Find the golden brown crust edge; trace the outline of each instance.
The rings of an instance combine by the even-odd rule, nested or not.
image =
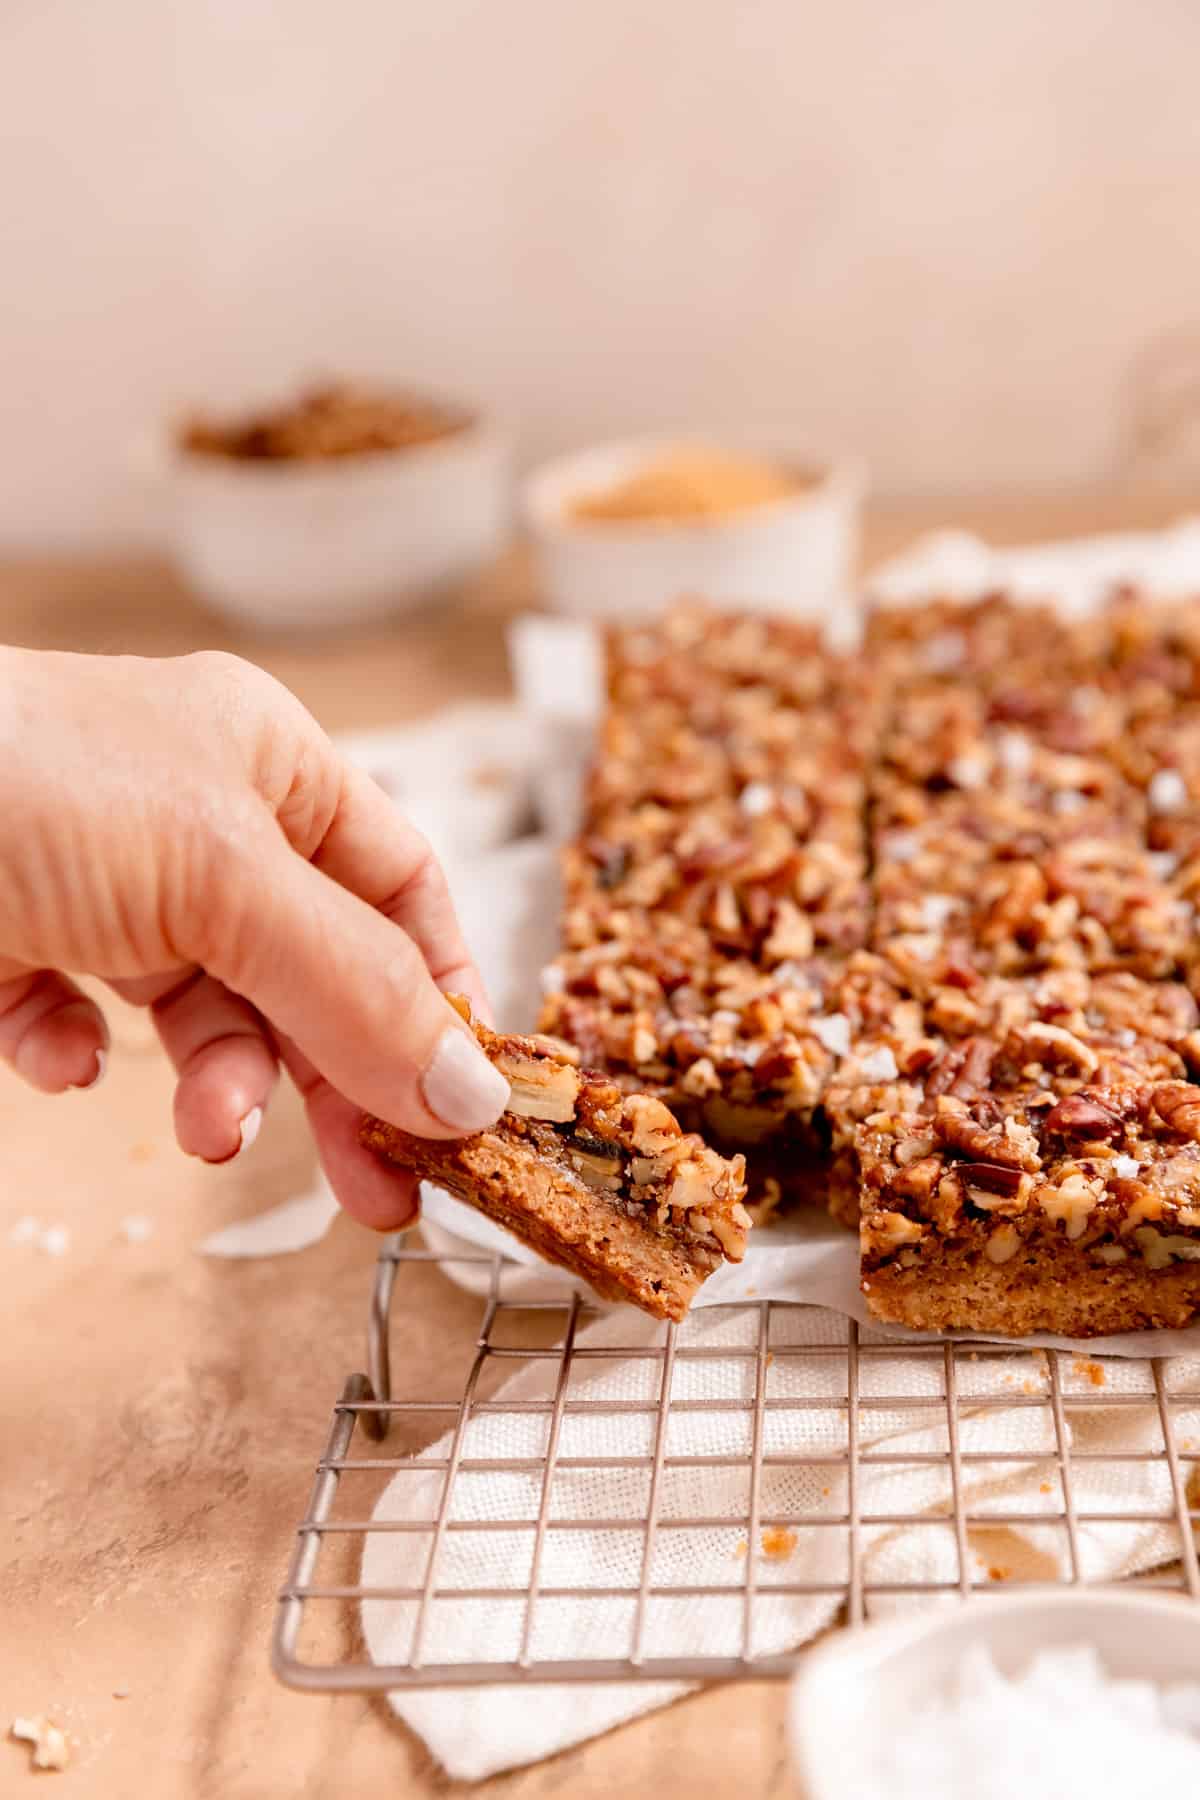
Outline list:
[[[969,1266],[947,1258],[941,1265],[925,1261],[910,1269],[884,1265],[864,1276],[862,1287],[873,1319],[942,1334],[966,1331],[1016,1338],[1040,1331],[1078,1340],[1144,1329],[1177,1329],[1188,1325],[1200,1309],[1200,1265],[1193,1263],[1153,1272],[1124,1265],[1098,1267],[1072,1246],[1060,1244],[1044,1256],[1029,1259],[1020,1266],[995,1266],[973,1257]]]
[[[360,1127],[360,1140],[376,1153],[437,1184],[510,1231],[549,1262],[586,1281],[603,1299],[634,1304],[657,1318],[681,1320],[702,1283],[721,1259],[697,1245],[694,1251],[676,1239],[651,1233],[643,1221],[623,1215],[610,1203],[564,1179],[530,1149],[493,1132],[446,1144],[420,1140],[368,1115]]]

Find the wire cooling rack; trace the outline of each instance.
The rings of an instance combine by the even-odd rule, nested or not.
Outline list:
[[[530,1302],[518,1290],[529,1271],[484,1252],[443,1257],[399,1237],[387,1240],[378,1260],[369,1314],[368,1372],[349,1375],[335,1409],[279,1605],[271,1655],[285,1684],[315,1691],[371,1691],[538,1681],[709,1680],[786,1674],[795,1662],[789,1645],[759,1635],[759,1615],[783,1602],[857,1625],[871,1606],[916,1596],[969,1596],[1057,1578],[1077,1585],[1113,1579],[1104,1534],[1119,1531],[1142,1581],[1200,1599],[1200,1362],[1106,1360],[1003,1346],[902,1340],[807,1306],[763,1300],[697,1310],[683,1327],[654,1327],[627,1313],[598,1322],[564,1276],[562,1292]],[[464,1376],[448,1399],[398,1392],[388,1352],[393,1296],[429,1264],[480,1293],[482,1316],[474,1343],[446,1342],[441,1366]],[[543,1631],[543,1614],[578,1604],[608,1609],[606,1654],[563,1654],[563,1630]],[[401,1533],[403,1581],[365,1586],[361,1567],[365,1542]],[[661,1618],[692,1601],[706,1603],[703,1651],[675,1654]],[[391,1607],[393,1661],[371,1661],[363,1644],[360,1607]],[[462,1628],[480,1603],[512,1618],[502,1643]],[[415,1500],[370,1516],[389,1482],[412,1480]],[[613,1554],[571,1561],[581,1532]],[[686,1580],[691,1541],[703,1544],[702,1580]],[[696,1510],[697,1484],[722,1498],[711,1512]],[[447,1610],[459,1621],[455,1654],[445,1654]],[[487,1647],[471,1661],[461,1639]]]

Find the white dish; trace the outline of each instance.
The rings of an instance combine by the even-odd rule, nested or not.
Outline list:
[[[501,548],[510,524],[509,455],[506,437],[493,423],[480,421],[427,444],[318,462],[254,462],[188,452],[164,432],[142,461],[161,493],[169,545],[191,585],[204,600],[237,623],[261,629],[323,629],[373,620],[410,608],[469,575]]]
[[[828,462],[793,445],[714,433],[652,437],[598,446],[550,462],[533,472],[524,483],[522,516],[533,543],[541,586],[550,604],[562,612],[593,617],[650,616],[685,594],[781,614],[826,618],[847,606],[855,567],[865,470],[853,461]],[[790,497],[699,523],[580,521],[569,516],[573,500],[608,489],[685,443],[708,441],[798,467],[823,469],[819,480]]]
[[[967,1645],[986,1645],[1001,1673],[1015,1676],[1041,1650],[1092,1644],[1112,1676],[1166,1684],[1194,1678],[1200,1666],[1200,1607],[1185,1600],[1127,1591],[1047,1589],[1021,1595],[992,1596],[946,1610],[921,1611],[898,1622],[839,1633],[806,1657],[792,1687],[790,1725],[795,1768],[804,1800],[863,1800],[845,1766],[847,1745],[873,1739],[887,1742],[913,1708],[949,1686]]]

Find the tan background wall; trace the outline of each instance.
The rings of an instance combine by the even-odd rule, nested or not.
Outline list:
[[[919,491],[1102,480],[1125,460],[1130,392],[1163,416],[1159,469],[1200,474],[1200,328],[1200,7],[1191,0],[908,0],[839,0],[293,0],[5,0],[0,30],[0,542],[123,534],[141,517],[121,459],[131,434],[175,399],[273,384],[315,366],[398,372],[481,397],[517,421],[527,455],[598,432],[661,422],[790,417],[809,439],[864,449],[883,488]]]

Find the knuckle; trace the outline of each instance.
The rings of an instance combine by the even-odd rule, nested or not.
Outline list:
[[[269,845],[264,842],[267,823],[261,801],[250,790],[233,789],[193,794],[177,822],[176,852],[171,865],[174,879],[166,896],[169,938],[181,959],[218,971],[237,985],[235,974],[246,969],[250,947],[265,929],[271,906],[270,888],[261,877],[269,862]]]

